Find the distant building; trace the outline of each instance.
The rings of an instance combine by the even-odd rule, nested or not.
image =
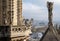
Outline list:
[[[30,35],[31,39],[30,37],[29,41],[39,41],[43,35],[41,32],[35,32],[37,33],[32,33],[31,37]]]

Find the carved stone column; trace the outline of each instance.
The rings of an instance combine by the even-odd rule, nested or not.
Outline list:
[[[58,40],[56,41],[60,41],[59,37],[60,38],[58,35],[57,30],[54,29],[52,20],[53,16],[52,12],[53,8],[53,2],[47,2],[48,12],[48,17],[49,23],[48,21],[48,26],[50,30],[49,34],[50,33],[54,34],[54,37]]]
[[[18,10],[17,14],[18,12],[17,17],[17,22],[18,26],[21,26],[22,24],[23,19],[22,16],[22,0],[17,0],[17,12]],[[20,22],[20,23],[19,24],[19,22]]]
[[[49,23],[48,21],[48,26],[50,29],[50,31],[52,27],[53,29],[52,17],[53,19],[52,9],[53,11],[53,3],[51,2],[47,2],[48,13],[48,17]]]

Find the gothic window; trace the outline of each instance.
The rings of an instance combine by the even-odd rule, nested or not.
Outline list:
[[[14,28],[11,30],[14,31]]]
[[[18,32],[19,31],[22,29],[18,28]]]
[[[12,31],[20,31],[22,29],[18,28],[13,28]]]
[[[14,11],[11,12],[14,13]],[[13,14],[12,13],[12,15],[13,15]]]
[[[12,31],[16,31],[14,32],[19,31],[22,29],[18,28],[13,28]]]
[[[11,11],[8,11],[8,14],[11,15]]]
[[[11,6],[10,4],[9,6]]]
[[[17,28],[15,28],[15,31],[17,31]]]
[[[4,13],[5,7],[2,8],[2,9]]]

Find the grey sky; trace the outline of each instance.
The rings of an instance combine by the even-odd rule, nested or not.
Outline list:
[[[53,17],[53,18],[55,21],[59,21],[60,19],[60,0],[23,0],[23,16],[26,18],[34,18],[36,20],[48,20],[48,16],[47,5],[47,1],[50,1],[54,2]]]

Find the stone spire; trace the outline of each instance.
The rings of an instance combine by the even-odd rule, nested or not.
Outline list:
[[[48,18],[49,22],[48,23],[48,27],[51,33],[53,33],[55,37],[57,40],[58,41],[60,41],[57,30],[54,29],[52,20],[53,16],[52,9],[53,11],[53,2],[47,2],[48,12]]]
[[[52,17],[53,19],[52,9],[53,11],[53,3],[51,2],[47,2],[48,13],[48,17],[49,23],[48,21],[48,26],[50,29],[50,31],[52,27],[53,29]]]

